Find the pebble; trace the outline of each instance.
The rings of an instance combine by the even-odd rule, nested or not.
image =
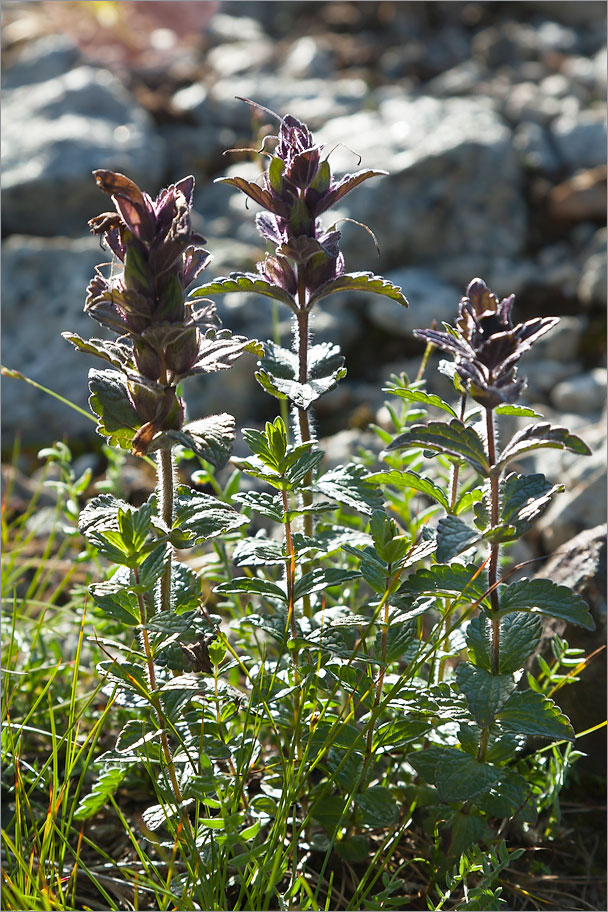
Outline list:
[[[567,412],[587,413],[601,410],[606,400],[606,368],[597,368],[591,371],[568,379],[557,384],[551,392],[550,397],[552,405],[560,411]]]

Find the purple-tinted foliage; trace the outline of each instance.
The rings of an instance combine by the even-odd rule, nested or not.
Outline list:
[[[489,408],[494,408],[501,403],[515,403],[525,387],[525,379],[517,377],[517,362],[539,337],[546,333],[558,322],[558,318],[537,318],[514,326],[511,315],[514,299],[514,294],[501,300],[489,290],[483,280],[476,278],[469,283],[465,295],[459,303],[456,329],[449,333],[435,330],[415,330],[416,335],[439,348],[450,352],[454,355],[458,375],[474,399]]]

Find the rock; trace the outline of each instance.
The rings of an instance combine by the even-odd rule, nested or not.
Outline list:
[[[580,107],[580,104],[576,98],[572,97],[561,99],[546,94],[542,92],[538,83],[533,81],[525,81],[510,87],[504,100],[503,108],[505,116],[515,124],[530,122],[545,126],[566,113],[571,121],[577,118]]]
[[[552,174],[559,170],[560,162],[551,142],[551,138],[545,126],[534,121],[525,121],[517,126],[514,132],[513,140],[514,146],[520,154],[522,166],[529,170],[539,171],[545,174]]]
[[[8,66],[3,69],[2,84],[4,90],[46,81],[53,79],[65,73],[76,65],[80,57],[80,51],[76,44],[67,36],[56,34],[50,34],[42,37],[25,45],[20,55]]]
[[[5,233],[27,233],[37,235],[81,235],[89,218],[99,213],[107,204],[91,176],[91,170],[105,168],[128,173],[132,180],[153,191],[159,186],[163,173],[165,154],[163,141],[154,134],[148,115],[136,105],[117,77],[107,71],[83,66],[48,81],[7,90],[4,94],[4,128],[2,137],[4,165],[3,190],[3,228]]]
[[[474,93],[478,89],[480,81],[488,73],[481,64],[474,60],[467,60],[441,73],[426,84],[426,91],[435,97],[462,96]]]
[[[605,307],[607,296],[607,281],[606,228],[597,231],[590,246],[590,252],[583,261],[578,289],[579,300],[588,308],[595,305],[601,308]]]
[[[371,431],[366,431],[355,428],[338,432],[330,437],[322,438],[319,443],[320,447],[325,451],[325,458],[323,462],[324,470],[332,469],[339,465],[344,465],[355,460],[361,448],[368,449],[377,454],[383,449],[383,445],[379,437]]]
[[[406,268],[388,273],[386,278],[401,287],[410,304],[410,308],[405,308],[394,300],[377,295],[366,296],[366,312],[372,324],[390,334],[410,338],[414,329],[428,328],[433,319],[439,325],[444,321],[453,322],[456,318],[458,303],[463,293],[455,286],[440,281],[431,273],[422,269]]]
[[[296,40],[291,46],[279,70],[288,78],[327,78],[332,74],[334,67],[334,53],[329,42],[321,40],[312,36],[306,35]]]
[[[62,238],[48,239],[13,236],[3,244],[3,306],[4,362],[6,367],[15,369],[88,411],[87,371],[89,367],[104,367],[98,359],[78,353],[59,335],[63,331],[74,331],[85,337],[100,334],[100,328],[82,310],[87,286],[97,264],[108,257],[100,249],[98,239],[91,237],[77,240]],[[49,441],[84,433],[93,433],[94,423],[61,402],[23,382],[6,378],[2,384],[3,426],[8,439],[18,432],[24,442],[48,445]]]
[[[167,147],[171,152],[167,165],[166,178],[167,182],[174,182],[189,174],[193,174],[197,180],[197,188],[195,192],[195,205],[199,191],[208,183],[208,175],[220,171],[225,165],[224,152],[237,144],[237,133],[229,127],[207,126],[190,126],[172,123],[161,126],[159,131]]]
[[[254,43],[265,38],[265,32],[260,22],[255,18],[242,15],[231,15],[224,12],[215,14],[210,21],[207,31],[207,36],[211,42],[222,44],[237,41],[246,41]]]
[[[548,288],[558,289],[561,295],[568,297],[575,297],[579,279],[579,271],[577,263],[572,255],[570,245],[564,241],[542,247],[536,257],[538,275],[540,284]]]
[[[334,150],[331,160],[336,174],[361,168],[385,169],[390,173],[365,182],[344,200],[344,213],[366,223],[376,234],[382,255],[380,269],[400,264],[418,264],[425,259],[466,256],[477,262],[494,255],[513,256],[520,254],[526,231],[526,215],[522,192],[522,175],[509,133],[486,99],[436,98],[425,96],[409,99],[388,91],[379,95],[378,111],[360,111],[347,118],[336,117],[319,130],[319,139]],[[345,247],[360,269],[370,262],[369,241],[364,232],[349,230]],[[361,155],[361,164],[348,149]]]
[[[606,154],[606,127],[604,106],[596,111],[591,109],[582,112],[576,117],[565,115],[559,117],[551,127],[558,151],[563,161],[571,170],[576,171],[587,168],[593,168],[605,164]]]
[[[266,38],[259,38],[254,42],[243,40],[222,44],[207,52],[206,61],[213,69],[219,78],[227,80],[244,73],[257,73],[269,69],[273,63],[275,55],[275,45]]]
[[[574,361],[578,356],[583,336],[588,324],[587,318],[583,316],[561,316],[558,324],[536,342],[532,352],[524,357],[537,361],[547,359],[556,362],[562,362]],[[527,366],[528,360],[522,360]]]
[[[533,404],[546,401],[549,392],[560,382],[581,372],[580,364],[574,360],[559,362],[549,359],[536,357],[535,353],[528,353],[522,357],[519,374],[527,379],[527,384],[523,396],[525,404]]]
[[[606,544],[607,528],[606,523],[587,529],[568,541],[548,561],[538,575],[572,589],[588,603],[595,625],[595,630],[589,631],[555,618],[543,617],[543,634],[540,646],[540,653],[550,662],[555,658],[550,644],[556,634],[567,641],[570,647],[581,649],[591,660],[574,685],[561,687],[553,697],[572,722],[576,732],[587,731],[601,722],[606,702],[606,654],[604,646],[606,637]],[[605,730],[600,729],[585,737],[580,746],[587,753],[577,763],[576,767],[600,777],[605,775],[605,755],[606,747]]]
[[[606,192],[607,170],[605,165],[599,165],[593,168],[582,171],[553,188],[548,197],[548,214],[551,219],[565,221],[606,220]]]
[[[560,383],[552,390],[550,398],[553,406],[561,411],[583,413],[593,412],[601,410],[606,400],[606,368],[597,368],[589,372],[573,377]]]

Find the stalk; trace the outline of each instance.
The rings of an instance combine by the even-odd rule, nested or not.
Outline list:
[[[169,530],[172,526],[174,514],[174,463],[171,449],[160,449],[158,456],[158,484],[159,508],[161,518]],[[162,612],[171,609],[172,570],[172,548],[169,548],[167,566],[160,580],[159,601],[159,607]]]
[[[296,341],[299,367],[298,378],[300,383],[305,384],[308,379],[309,312],[306,306],[306,290],[302,271],[298,268],[298,300]],[[304,409],[298,408],[298,419],[301,444],[313,440],[308,412]],[[310,489],[312,482],[312,472],[308,472],[304,480],[304,489],[302,495],[302,503],[304,507],[311,507],[313,498]],[[312,537],[314,530],[312,513],[305,513],[303,519],[304,534],[308,537]],[[303,600],[303,612],[306,617],[311,617],[310,596],[305,596]],[[307,572],[309,565],[303,565],[303,572]]]

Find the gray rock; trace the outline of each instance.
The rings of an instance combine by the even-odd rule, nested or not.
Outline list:
[[[574,361],[579,353],[581,342],[588,323],[587,317],[581,316],[563,316],[557,325],[552,328],[548,333],[535,342],[533,352],[531,357],[535,360],[549,359],[558,362]]]
[[[587,413],[601,410],[606,400],[606,368],[597,368],[591,371],[571,378],[560,383],[552,390],[550,398],[553,406],[559,410],[567,412]]]
[[[607,266],[606,243],[606,229],[601,229],[596,233],[590,246],[590,252],[583,261],[578,288],[578,298],[588,308],[594,306],[605,307],[607,295]]]
[[[548,394],[557,384],[566,379],[580,373],[580,364],[576,361],[555,361],[551,359],[538,357],[535,352],[527,352],[521,360],[520,376],[526,377],[527,385],[524,394],[524,398],[527,403],[534,403],[546,401]]]
[[[533,81],[525,81],[509,88],[503,103],[503,110],[506,117],[514,123],[519,124],[529,122],[547,125],[562,115],[568,116],[572,120],[577,117],[580,109],[580,102],[574,97],[559,98],[548,94],[542,91],[539,84]]]
[[[520,154],[523,167],[530,170],[539,171],[545,174],[553,174],[559,169],[560,163],[546,128],[538,123],[531,121],[519,124],[514,132],[513,143]]]
[[[601,110],[586,110],[577,117],[573,117],[565,115],[559,118],[552,126],[552,130],[559,153],[566,164],[574,171],[586,168],[590,168],[606,163],[606,130],[605,111],[603,105]]]
[[[3,226],[5,233],[26,233],[38,235],[81,235],[88,219],[104,209],[104,198],[90,174],[95,168],[106,168],[128,173],[132,179],[153,191],[158,186],[163,173],[165,154],[163,141],[153,132],[148,115],[136,105],[117,77],[105,70],[83,66],[49,81],[7,90],[4,94],[4,127],[2,139],[4,165],[3,186]]]
[[[544,547],[550,551],[554,551],[583,530],[603,523],[606,519],[606,504],[607,492],[605,442],[604,438],[604,445],[588,457],[579,457],[566,474],[557,476],[557,480],[565,485],[567,491],[555,499],[547,511],[538,522],[537,529],[541,536]]]
[[[470,59],[441,73],[427,83],[426,88],[428,94],[438,97],[461,96],[468,95],[478,90],[480,81],[486,74],[485,68],[477,61]]]
[[[86,337],[102,334],[101,328],[83,312],[86,287],[94,273],[95,266],[107,258],[94,237],[76,240],[63,238],[47,239],[14,236],[3,244],[3,361],[7,367],[16,369],[87,411],[87,368],[104,366],[99,359],[79,354],[59,335],[63,331],[74,331]],[[2,385],[3,427],[8,440],[18,431],[26,442],[46,444],[51,440],[82,433],[93,433],[94,424],[61,402],[25,383],[5,378]]]
[[[254,74],[264,70],[268,70],[274,61],[275,53],[275,45],[269,40],[265,38],[259,38],[254,42],[245,40],[222,44],[210,50],[206,56],[206,61],[213,69],[220,79],[230,79],[243,73]]]
[[[167,182],[174,182],[191,173],[197,178],[196,203],[199,189],[205,186],[208,181],[208,175],[220,171],[225,165],[224,151],[236,145],[237,139],[235,131],[229,127],[207,126],[191,126],[180,124],[167,124],[161,126],[159,132],[171,153],[168,159],[166,176]]]
[[[414,329],[428,328],[433,318],[439,325],[444,321],[453,322],[457,312],[458,303],[463,293],[455,286],[440,281],[430,272],[416,268],[405,268],[387,274],[386,278],[401,287],[409,302],[409,308],[405,308],[394,300],[377,295],[370,295],[366,312],[372,324],[390,334],[410,338]]]
[[[50,34],[26,44],[18,58],[3,70],[2,77],[2,85],[4,90],[50,80],[65,73],[76,65],[80,57],[80,51],[76,44],[67,36],[56,34]]]
[[[336,147],[330,160],[336,173],[364,168],[385,169],[390,173],[365,182],[343,201],[343,212],[369,225],[377,237],[382,255],[381,268],[399,263],[416,264],[427,258],[468,256],[476,262],[495,255],[518,256],[526,235],[526,214],[522,191],[522,175],[509,133],[486,100],[454,98],[437,99],[426,96],[410,99],[384,93],[376,111],[360,111],[347,118],[336,117],[319,131],[319,138],[330,148]],[[350,230],[345,248],[359,268],[370,268],[369,240],[364,232]],[[349,148],[361,155],[361,164],[353,155]]]
[[[206,30],[206,35],[211,41],[219,44],[241,40],[253,42],[265,38],[265,33],[261,24],[256,18],[240,15],[231,15],[226,13],[218,12],[212,17]]]
[[[309,35],[300,37],[291,45],[280,68],[281,72],[288,78],[327,78],[332,74],[334,65],[334,54],[329,44]]]

